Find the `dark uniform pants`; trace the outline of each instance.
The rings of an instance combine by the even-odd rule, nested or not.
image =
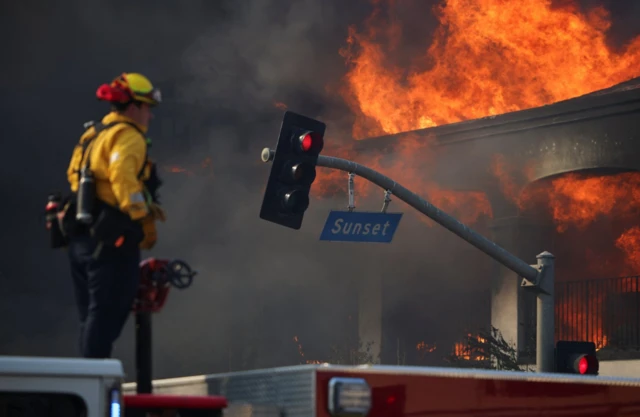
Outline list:
[[[69,243],[69,253],[71,268],[80,320],[80,352],[84,358],[110,358],[114,342],[118,339],[130,314],[139,284],[140,276],[139,272],[140,252],[138,245],[124,245],[119,248],[103,246],[98,256],[94,257],[98,241],[87,235],[73,237]]]

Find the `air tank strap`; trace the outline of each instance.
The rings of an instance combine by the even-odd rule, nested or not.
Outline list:
[[[92,137],[81,144],[82,148],[82,154],[80,164],[81,166],[86,154],[86,162],[85,167],[88,171],[90,168],[90,151],[89,147],[101,132],[118,124],[126,124],[132,127],[141,134],[147,143],[146,137],[145,137],[143,132],[134,124],[126,121],[118,121],[107,124],[106,125],[101,122],[95,123],[91,121],[84,124],[85,129],[88,129],[93,126],[95,130],[95,133]],[[139,180],[142,176],[148,160],[148,155],[146,150],[145,153],[145,158],[142,167],[137,176]],[[79,178],[81,169],[81,167],[75,170]]]
[[[81,144],[82,148],[82,153],[80,161],[80,166],[82,167],[82,162],[86,159],[85,167],[88,171],[90,168],[90,152],[89,147],[102,131],[115,125],[120,122],[113,122],[106,125],[101,122],[96,123],[92,122],[88,122],[83,126],[87,129],[94,126],[95,134],[91,138],[85,141]],[[75,170],[79,177],[80,175],[81,167]],[[89,155],[86,154],[89,153]]]

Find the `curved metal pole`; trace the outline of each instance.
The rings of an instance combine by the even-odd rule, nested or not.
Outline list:
[[[538,270],[472,229],[436,207],[385,175],[367,167],[345,159],[320,155],[317,161],[318,166],[330,168],[352,173],[364,178],[385,190],[389,190],[394,195],[417,210],[441,225],[519,275],[532,281],[536,281],[538,274]],[[262,160],[269,163],[275,154],[274,150],[265,148],[262,153]]]
[[[320,155],[316,165],[343,171],[360,176],[388,191],[412,207],[416,209],[519,275],[525,279],[523,285],[529,287],[536,292],[538,300],[537,305],[536,356],[537,372],[554,372],[554,332],[555,328],[554,297],[554,256],[546,251],[538,255],[537,269],[533,267],[446,213],[436,207],[388,177],[372,169],[348,160]],[[275,154],[274,150],[265,147],[262,153],[262,161],[267,162],[272,160]]]

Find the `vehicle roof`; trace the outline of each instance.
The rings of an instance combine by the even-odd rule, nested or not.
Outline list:
[[[317,366],[320,372],[345,372],[354,374],[361,373],[369,373],[403,375],[419,375],[439,377],[508,380],[517,380],[543,382],[560,382],[585,383],[613,385],[640,386],[640,378],[620,377],[592,375],[585,375],[554,373],[520,372],[500,370],[444,367],[430,367],[383,365],[369,365],[347,366],[323,364]]]
[[[73,358],[43,357],[15,356],[0,356],[0,375],[5,375],[9,374],[18,375],[79,376],[124,377],[124,370],[121,361],[114,359],[95,359]]]
[[[341,373],[355,375],[379,374],[396,375],[438,377],[472,379],[512,380],[543,382],[575,383],[640,387],[640,378],[618,377],[591,375],[581,375],[550,373],[523,372],[462,368],[382,365],[332,365],[328,364],[313,364],[278,367],[213,374],[155,380],[153,381],[154,387],[166,387],[205,383],[209,380],[222,379],[233,377],[257,377],[267,375],[296,372],[318,372]],[[137,385],[133,382],[124,384],[123,388],[131,390]]]

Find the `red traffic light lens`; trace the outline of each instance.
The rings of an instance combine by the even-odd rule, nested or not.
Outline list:
[[[324,146],[323,136],[322,135],[312,131],[304,131],[298,136],[293,136],[293,144],[296,149],[295,150],[299,153],[308,153],[319,154],[322,150]]]
[[[313,144],[313,139],[310,133],[305,133],[307,134],[302,135],[300,139],[300,143],[301,149],[305,152],[309,151],[312,148]]]

